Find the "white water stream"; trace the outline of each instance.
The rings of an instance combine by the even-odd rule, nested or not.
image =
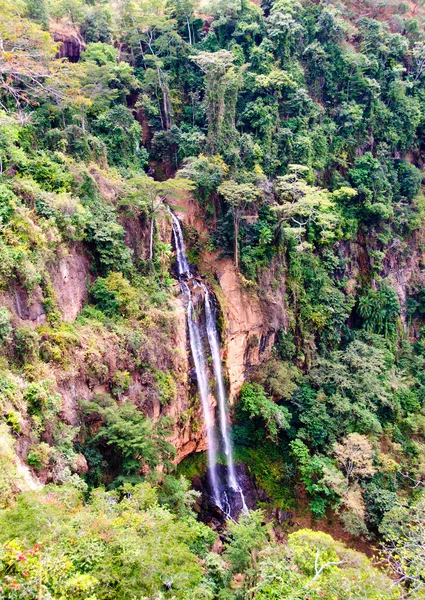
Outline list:
[[[199,392],[201,399],[206,429],[208,452],[208,471],[214,502],[231,519],[229,503],[226,489],[221,490],[217,472],[217,445],[212,417],[209,405],[210,385],[209,387],[207,361],[202,342],[201,327],[194,309],[191,287],[187,282],[194,279],[187,258],[181,224],[175,214],[170,210],[173,230],[180,286],[182,293],[187,297],[187,314],[190,345],[196,372]],[[233,452],[227,413],[227,398],[222,370],[219,339],[217,330],[214,306],[210,295],[206,286],[194,280],[193,290],[200,286],[204,294],[204,301],[207,335],[211,353],[215,378],[218,404],[220,429],[227,466],[228,487],[240,495],[243,511],[248,512],[243,492],[238,482],[233,457]]]

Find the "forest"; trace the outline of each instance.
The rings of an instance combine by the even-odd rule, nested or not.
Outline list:
[[[425,599],[425,159],[425,0],[0,0],[0,600],[370,600]],[[232,513],[212,491],[214,475],[231,478],[246,507]]]

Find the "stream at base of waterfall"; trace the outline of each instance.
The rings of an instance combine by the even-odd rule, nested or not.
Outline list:
[[[238,496],[238,512],[248,512],[243,490],[239,483],[233,457],[233,452],[227,412],[227,398],[223,375],[220,351],[220,346],[213,300],[206,286],[195,278],[190,268],[186,253],[182,229],[180,221],[174,213],[170,210],[177,263],[178,274],[181,292],[185,296],[187,304],[187,316],[190,346],[195,369],[206,429],[208,462],[208,476],[212,502],[224,513],[226,518],[234,519],[237,515],[233,507],[232,497]],[[218,446],[214,427],[214,423],[209,404],[210,389],[208,365],[202,337],[202,328],[195,310],[193,294],[198,291],[202,294],[205,316],[205,327],[212,360],[217,400],[219,427],[223,450],[226,458],[225,481],[221,475],[223,468],[217,462]]]

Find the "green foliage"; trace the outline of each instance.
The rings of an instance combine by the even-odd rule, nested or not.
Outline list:
[[[362,557],[322,534],[304,531],[289,535],[287,546],[271,544],[258,512],[229,527],[230,536],[223,554],[207,553],[215,536],[192,517],[193,494],[186,480],[173,478],[170,418],[154,423],[144,414],[158,400],[163,414],[174,414],[178,380],[169,267],[172,254],[166,217],[168,204],[191,206],[187,196],[193,190],[208,221],[208,235],[218,253],[233,254],[243,284],[257,294],[270,330],[280,328],[274,353],[264,362],[263,341],[256,338],[261,366],[250,371],[236,404],[234,434],[248,468],[276,506],[294,507],[295,474],[307,490],[312,513],[319,517],[337,510],[347,529],[363,536],[366,526],[385,538],[385,557],[399,581],[409,581],[411,596],[422,581],[423,565],[409,547],[420,542],[422,504],[417,497],[423,481],[425,423],[422,324],[425,302],[419,271],[425,203],[421,194],[425,85],[422,1],[409,10],[392,1],[357,3],[271,1],[263,3],[218,0],[198,7],[193,0],[122,2],[70,0],[1,1],[0,152],[0,368],[0,505],[0,535],[6,543],[0,550],[1,589],[6,598],[222,598],[390,598],[396,595],[387,578]],[[71,325],[60,320],[77,271],[89,258],[91,273],[86,277],[90,303]],[[22,475],[13,439],[24,463],[62,485],[15,499],[33,481]],[[81,56],[61,60],[50,30],[83,37]],[[407,265],[412,276],[407,306],[401,308],[389,281]],[[200,269],[211,265],[210,246],[189,233]],[[176,417],[185,437],[199,428],[192,405]],[[158,482],[158,491],[146,484],[106,493],[98,486],[145,479]],[[74,401],[83,389],[87,400],[81,420],[75,428]],[[84,504],[78,491],[86,493],[84,461],[77,451],[87,457],[90,500]],[[205,472],[205,456],[186,467],[189,475]],[[115,397],[93,398],[99,386]],[[409,330],[402,331],[405,307]]]
[[[300,439],[291,442],[291,451],[295,459],[298,468],[300,472],[301,480],[311,496],[310,509],[315,517],[320,518],[324,516],[328,506],[334,506],[338,501],[338,494],[336,494],[324,479],[325,469],[330,469],[332,465],[331,461],[327,457],[311,456],[307,447]]]
[[[115,452],[119,452],[122,462],[122,470],[127,475],[139,474],[143,467],[154,469],[161,464],[169,466],[169,461],[175,454],[174,448],[164,438],[170,433],[169,423],[164,422],[154,425],[150,419],[144,417],[133,404],[127,402],[116,407],[105,397],[103,404],[93,402],[83,404],[84,410],[88,416],[98,414],[104,423],[93,438],[93,444],[112,446]]]
[[[255,559],[255,555],[267,539],[265,530],[262,526],[262,521],[265,515],[260,511],[252,511],[247,515],[242,515],[237,523],[229,523],[229,531],[232,537],[226,549],[226,556],[230,563],[232,572],[245,572],[252,564]]]
[[[392,588],[390,580],[363,555],[346,547],[340,542],[335,541],[327,534],[306,529],[302,529],[288,536],[288,545],[264,549],[259,556],[259,564],[253,592],[254,599],[276,599],[284,597],[302,600],[307,597],[316,600],[320,598],[343,600],[347,598],[394,599],[398,597],[398,590]]]
[[[290,412],[284,407],[279,406],[268,397],[261,385],[257,384],[244,383],[241,389],[239,399],[241,410],[246,413],[251,419],[258,416],[263,423],[268,435],[272,439],[276,439],[280,431],[288,429],[290,425]]]
[[[177,390],[176,383],[172,375],[169,371],[165,372],[160,370],[156,370],[154,374],[156,384],[158,391],[160,404],[165,405],[171,404],[176,401],[177,397]]]
[[[0,575],[3,589],[7,598],[18,597],[15,592],[36,595],[40,593],[54,597],[93,598],[101,600],[109,598],[112,590],[115,597],[125,600],[141,594],[149,596],[165,593],[169,597],[185,599],[189,597],[190,591],[199,584],[202,574],[201,564],[191,547],[199,548],[201,555],[211,541],[210,531],[203,525],[178,520],[166,509],[159,507],[155,491],[147,483],[136,486],[126,486],[121,496],[113,492],[96,491],[89,505],[84,505],[78,495],[70,490],[52,486],[41,492],[28,494],[29,502],[21,497],[16,505],[1,515],[1,562]],[[14,527],[17,522],[22,523],[19,528]]]
[[[387,285],[381,285],[377,291],[369,289],[366,294],[359,297],[358,302],[358,312],[363,322],[363,327],[367,330],[394,339],[396,332],[396,324],[400,309],[398,299],[394,290]]]
[[[10,335],[12,331],[12,326],[10,321],[11,319],[11,314],[9,310],[5,307],[0,307],[0,339],[2,343],[6,342],[10,339]]]
[[[420,598],[424,589],[424,555],[423,551],[424,541],[423,533],[424,529],[424,499],[420,498],[419,500],[410,504],[395,504],[384,517],[379,527],[384,539],[382,547],[381,557],[393,571],[399,582],[407,582],[413,598]]]
[[[111,270],[122,271],[126,272],[129,270],[131,253],[129,248],[123,243],[124,235],[124,230],[122,226],[117,223],[115,212],[112,207],[106,204],[93,206],[87,225],[87,241],[90,247],[92,247],[99,262],[100,269],[107,272]]]
[[[108,316],[120,315],[127,316],[134,314],[137,310],[137,293],[126,278],[119,272],[110,272],[106,278],[98,277],[90,290],[91,295],[100,309]]]
[[[40,415],[42,414],[45,419],[56,414],[59,410],[61,405],[61,396],[57,393],[51,391],[52,381],[48,380],[45,380],[40,382],[34,382],[29,384],[25,393],[24,398],[27,403],[29,413],[33,415]]]
[[[134,119],[130,111],[125,106],[117,106],[99,116],[94,126],[100,137],[106,143],[108,150],[108,156],[112,164],[124,167],[135,167],[142,168],[145,166],[147,157],[145,151],[139,147],[139,139],[141,135],[141,127]]]

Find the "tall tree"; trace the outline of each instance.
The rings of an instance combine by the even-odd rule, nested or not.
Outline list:
[[[252,184],[239,184],[231,180],[226,180],[218,187],[218,191],[230,206],[232,211],[234,227],[234,254],[236,270],[239,271],[239,233],[241,221],[248,207],[261,198],[262,192]]]
[[[243,74],[248,65],[235,66],[235,54],[226,50],[221,50],[216,52],[201,52],[191,58],[205,74],[205,102],[207,110],[208,126],[208,148],[211,153],[222,152],[228,148],[230,143],[235,137],[236,132],[235,123],[235,113],[238,94],[243,85]]]

